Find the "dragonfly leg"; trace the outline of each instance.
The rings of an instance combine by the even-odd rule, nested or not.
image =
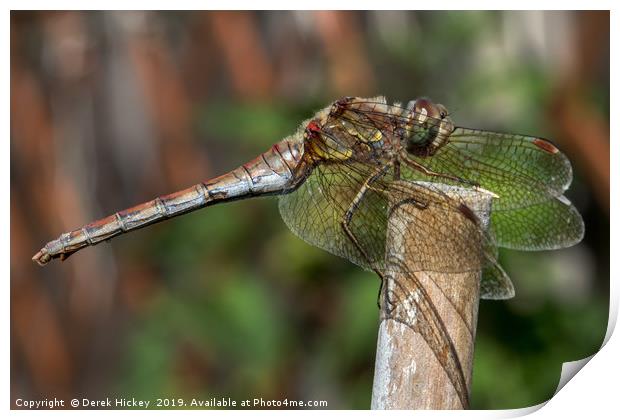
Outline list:
[[[381,296],[384,284],[384,273],[370,257],[357,238],[350,226],[351,221],[361,202],[364,198],[367,192],[372,189],[371,184],[386,173],[392,165],[390,164],[379,169],[365,181],[349,207],[345,213],[341,222],[341,225],[345,233],[370,266],[377,274],[381,280],[377,298],[377,306],[381,309]]]
[[[399,160],[395,160],[393,165],[394,169],[393,173],[394,171],[393,177],[395,181],[397,181],[401,179],[400,165],[400,161]]]
[[[401,157],[407,164],[418,170],[426,175],[430,176],[439,177],[451,180],[474,187],[479,187],[479,183],[472,181],[449,174],[437,172],[431,170],[427,168],[423,165],[403,154]]]

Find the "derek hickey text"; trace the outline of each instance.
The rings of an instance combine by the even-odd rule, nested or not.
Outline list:
[[[72,407],[90,407],[97,408],[99,407],[104,408],[108,407],[121,408],[131,408],[135,407],[140,408],[148,408],[151,402],[152,401],[146,400],[141,400],[133,398],[128,399],[126,398],[117,398],[113,399],[109,398],[106,398],[102,400],[92,400],[84,398],[80,400],[74,398],[71,402]]]

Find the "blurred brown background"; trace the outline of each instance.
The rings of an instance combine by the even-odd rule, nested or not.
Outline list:
[[[562,361],[584,358],[600,348],[607,321],[609,270],[609,12],[372,12],[12,12],[11,21],[11,398],[15,398],[200,397],[326,399],[330,408],[369,408],[378,314],[375,302],[378,281],[369,274],[294,237],[280,220],[275,199],[260,199],[217,206],[148,228],[83,251],[68,260],[39,268],[29,259],[47,240],[118,210],[188,186],[240,165],[293,131],[300,122],[338,97],[387,95],[390,100],[404,101],[426,95],[448,107],[456,124],[551,137],[572,159],[576,178],[567,195],[584,215],[587,236],[579,246],[557,252],[531,253],[501,251],[501,261],[517,287],[517,297],[508,302],[481,302],[472,395],[473,408],[514,408],[540,403],[555,391]]]

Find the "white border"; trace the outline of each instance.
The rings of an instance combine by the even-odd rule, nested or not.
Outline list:
[[[618,412],[617,382],[620,377],[617,356],[620,352],[620,346],[617,335],[611,335],[611,328],[606,338],[608,342],[598,354],[549,402],[530,416],[538,419],[595,416]],[[147,9],[170,10],[210,8],[241,9],[254,9],[258,4],[247,1],[229,0],[223,3],[180,0],[174,2],[152,1],[120,1],[116,0],[83,2],[65,0],[52,3],[48,1],[9,1],[5,17],[1,44],[5,61],[1,69],[5,90],[2,103],[2,116],[6,139],[2,144],[5,160],[10,160],[10,97],[9,93],[10,77],[9,55],[10,51],[10,9],[80,9],[86,6],[90,9]],[[382,9],[462,9],[464,4],[474,9],[495,9],[498,5],[497,1],[435,1],[429,2],[360,0],[336,3],[332,1],[319,0],[302,3],[272,1],[262,1],[259,6],[264,9],[372,9],[378,7]],[[450,417],[470,419],[516,417],[531,412],[531,409],[490,411],[422,412],[322,411],[318,413],[308,410],[297,411],[295,417],[309,418],[317,416],[360,417],[364,418],[412,416],[419,418],[446,418]],[[139,418],[159,418],[172,416],[233,418],[242,415],[250,415],[257,418],[290,418],[291,412],[249,411],[178,411],[125,411],[120,413]],[[562,2],[521,0],[500,3],[511,10],[545,9],[554,10],[579,9],[613,9],[614,2],[601,0],[579,1],[566,0]],[[611,255],[617,255],[619,235],[617,217],[618,202],[617,169],[620,165],[616,142],[611,142]],[[5,234],[0,245],[0,253],[3,259],[5,293],[3,337],[10,337],[10,295],[9,290],[10,264],[9,260],[10,236]],[[8,163],[1,166],[2,174],[0,196],[5,199],[1,210],[5,226],[10,226],[10,172]],[[617,10],[611,10],[611,75],[620,73],[617,54],[619,19]],[[611,258],[611,295],[610,326],[615,325],[618,311],[618,264]],[[29,418],[41,416],[81,417],[85,414],[78,411],[36,411],[10,411],[11,416]],[[9,353],[11,349],[6,340],[2,346],[6,365],[3,389],[5,397],[10,400]],[[617,85],[612,76],[610,114],[615,116]],[[106,417],[119,414],[94,410],[88,413],[89,417]],[[611,139],[617,134],[617,119],[611,119]],[[6,401],[5,407],[10,407],[10,401]]]

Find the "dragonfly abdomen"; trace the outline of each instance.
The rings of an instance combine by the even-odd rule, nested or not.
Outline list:
[[[64,233],[54,240],[46,244],[32,259],[42,266],[54,258],[65,259],[75,252],[85,247],[99,243],[126,232],[144,227],[151,224],[217,203],[261,195],[286,193],[294,189],[307,175],[303,162],[303,143],[294,137],[290,137],[273,145],[271,149],[229,173],[168,195],[158,197],[148,202],[117,212],[110,216],[93,222],[78,229]]]

